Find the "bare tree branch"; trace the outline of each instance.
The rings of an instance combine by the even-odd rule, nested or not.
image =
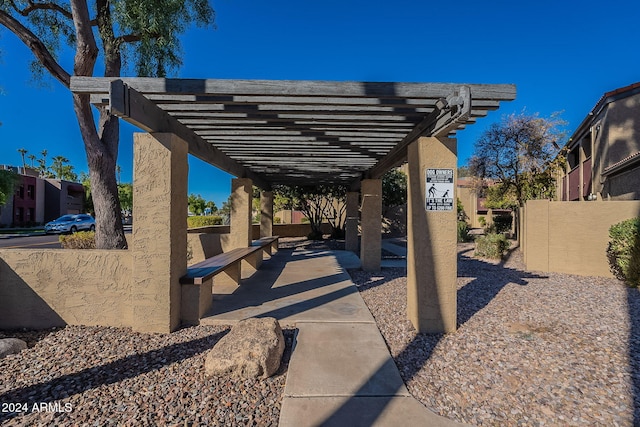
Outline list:
[[[13,33],[27,46],[42,65],[58,80],[68,89],[70,85],[70,74],[62,68],[62,67],[56,60],[51,53],[37,36],[13,17],[0,9],[0,24],[7,28]]]
[[[29,1],[27,7],[23,9],[18,8],[14,1],[9,2],[15,11],[21,15],[26,17],[32,12],[36,10],[50,10],[58,12],[70,20],[73,19],[71,12],[63,8],[62,6],[55,3],[34,3],[33,1]]]

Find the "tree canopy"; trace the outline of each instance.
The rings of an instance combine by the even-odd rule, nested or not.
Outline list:
[[[71,75],[117,77],[130,70],[139,76],[164,76],[181,66],[181,49],[179,37],[190,25],[208,26],[213,24],[214,12],[207,0],[96,0],[90,3],[84,0],[0,0],[0,25],[12,33],[29,48],[34,56],[32,68],[37,76],[47,72],[69,89]],[[119,121],[104,107],[99,109],[97,121],[94,118],[89,96],[85,94],[72,94],[73,104],[86,152],[96,218],[96,247],[100,249],[123,248],[127,245],[121,220],[121,210],[115,173],[119,141]],[[57,60],[64,48],[70,48],[74,54],[73,66],[66,68]],[[103,70],[96,70],[96,64],[102,64]]]
[[[8,170],[0,170],[0,206],[4,205],[9,199],[13,193],[15,184],[18,182],[19,176],[12,171]]]
[[[562,128],[566,124],[557,113],[546,119],[537,115],[523,113],[513,114],[503,118],[501,122],[492,124],[481,136],[475,145],[475,151],[468,164],[471,174],[479,178],[478,191],[484,191],[487,198],[487,208],[515,208],[522,205],[529,199],[554,197],[555,191],[555,174],[564,160],[560,148],[566,135]]]

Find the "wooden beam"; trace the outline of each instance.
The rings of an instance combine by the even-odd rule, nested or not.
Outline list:
[[[112,80],[110,84],[110,109],[111,113],[127,121],[148,132],[162,132],[174,134],[188,143],[189,153],[200,159],[217,167],[235,176],[251,178],[256,185],[264,189],[269,189],[270,185],[265,179],[247,169],[243,166],[203,140],[192,131],[162,110],[135,90],[129,87],[120,80]]]
[[[184,94],[253,95],[294,96],[389,98],[419,98],[426,97],[433,98],[446,97],[462,84],[442,83],[408,83],[386,82],[321,81],[261,80],[180,79],[150,78],[118,78],[72,77],[70,88],[73,93],[107,93],[111,81],[120,79],[136,91],[144,93]],[[515,85],[505,84],[463,84],[471,89],[474,98],[494,100],[514,100],[516,94]]]
[[[401,142],[373,167],[365,173],[366,177],[375,179],[380,177],[390,169],[398,165],[406,160],[406,151],[408,145],[421,136],[446,136],[461,123],[465,122],[468,118],[471,110],[471,93],[469,88],[465,86],[461,86],[454,94],[450,94],[439,106],[412,130]]]

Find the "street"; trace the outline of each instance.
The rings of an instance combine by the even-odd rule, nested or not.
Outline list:
[[[51,248],[60,249],[61,247],[58,239],[59,235],[39,235],[37,236],[7,238],[3,238],[0,235],[0,248]]]

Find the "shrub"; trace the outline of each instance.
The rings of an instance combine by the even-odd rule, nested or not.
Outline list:
[[[498,215],[493,218],[494,223],[495,227],[496,233],[502,233],[509,232],[511,229],[513,217],[510,213],[506,215]]]
[[[477,237],[475,241],[476,243],[475,255],[486,258],[496,259],[500,259],[510,247],[510,243],[504,234],[492,233]]]
[[[486,218],[483,216],[479,216],[478,219],[478,221],[482,227],[485,227],[487,222],[486,223]]]
[[[83,231],[72,234],[59,236],[59,241],[63,249],[95,249],[95,232],[91,231]]]
[[[636,287],[640,286],[640,217],[623,221],[610,227],[609,231],[610,241],[607,248],[607,256],[613,273],[617,278],[626,282],[629,286]]]
[[[457,223],[457,242],[459,243],[466,242],[470,240],[468,224],[463,220],[459,220]]]
[[[205,227],[207,226],[222,225],[223,221],[221,216],[191,216],[187,218],[187,222],[188,228]]]
[[[273,219],[273,223],[275,224],[279,224],[283,222],[282,221],[280,217],[274,217]]]

